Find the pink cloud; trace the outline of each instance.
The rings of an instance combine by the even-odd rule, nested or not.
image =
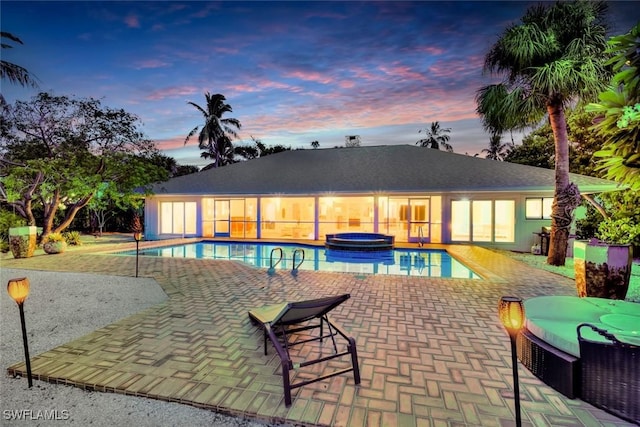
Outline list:
[[[140,28],[140,24],[139,19],[136,15],[129,15],[124,19],[126,25],[131,28]]]
[[[185,146],[184,142],[186,135],[184,136],[177,136],[172,138],[162,139],[154,141],[157,148],[161,150],[166,150],[179,149]],[[197,147],[197,137],[195,140]]]
[[[355,67],[349,70],[357,79],[364,80],[380,80],[380,77],[363,68],[359,67]]]
[[[420,46],[415,49],[416,52],[423,53],[427,53],[431,55],[441,55],[445,53],[445,50],[437,47],[431,46]]]
[[[338,82],[339,87],[340,87],[344,89],[349,89],[355,87],[355,82],[351,80],[342,80]]]
[[[134,68],[139,70],[143,69],[147,69],[164,68],[172,65],[171,63],[167,62],[157,59],[151,59],[147,60],[138,61],[133,64]]]
[[[226,86],[229,90],[234,91],[241,93],[252,93],[264,91],[273,89],[284,90],[292,92],[300,92],[303,90],[299,86],[295,86],[275,81],[264,79],[258,80],[251,83],[247,83],[228,85]]]
[[[389,67],[384,65],[379,67],[379,69],[389,75],[402,77],[402,79],[409,80],[426,81],[425,76],[418,72],[412,70],[411,67],[394,65]]]
[[[310,81],[324,84],[328,84],[334,81],[332,78],[321,73],[317,72],[294,71],[292,72],[284,73],[284,77],[295,78],[306,81]]]
[[[200,92],[199,88],[192,86],[181,86],[177,87],[169,87],[153,91],[146,96],[145,99],[154,101],[180,96],[188,95],[192,95]]]
[[[232,54],[234,55],[239,53],[241,51],[237,48],[234,48],[219,46],[213,48],[213,51],[218,53],[227,54]]]
[[[473,56],[460,60],[452,60],[450,59],[438,61],[429,67],[429,72],[435,77],[447,77],[453,75],[461,75],[470,73],[477,74],[482,69],[484,62],[484,58],[480,56]]]
[[[294,111],[285,104],[268,115],[258,115],[243,120],[243,133],[249,132],[255,135],[261,135],[280,132],[284,129],[288,132],[308,132],[312,130],[323,130],[339,128],[361,128],[376,127],[382,124],[392,124],[396,125],[420,123],[428,124],[433,121],[453,121],[472,118],[477,118],[473,96],[458,95],[439,90],[428,90],[429,103],[425,101],[425,94],[419,93],[412,95],[403,92],[396,94],[387,92],[374,99],[365,100],[336,92],[321,95],[324,102],[297,106]]]

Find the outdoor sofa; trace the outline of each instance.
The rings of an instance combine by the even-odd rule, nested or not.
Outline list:
[[[529,299],[524,302],[526,320],[525,325],[518,338],[518,355],[523,365],[541,380],[569,398],[579,398],[626,420],[640,424],[640,303],[598,298],[582,298],[570,296],[544,296]]]

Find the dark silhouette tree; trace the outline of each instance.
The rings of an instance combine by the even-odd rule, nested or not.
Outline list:
[[[201,112],[204,118],[204,123],[202,127],[196,126],[190,131],[185,140],[185,145],[192,136],[198,133],[198,138],[199,148],[206,151],[201,153],[201,157],[212,160],[212,163],[206,167],[218,167],[234,162],[232,138],[238,138],[237,130],[240,130],[241,124],[239,120],[234,118],[223,118],[224,113],[232,113],[232,107],[226,102],[226,98],[220,94],[211,95],[208,91],[205,95],[206,105],[202,107],[193,102],[187,102]]]
[[[493,160],[503,161],[506,156],[509,152],[512,147],[513,147],[511,143],[504,144],[501,142],[502,138],[502,135],[498,133],[493,133],[490,138],[489,147],[482,150],[483,153],[486,153],[486,158]]]
[[[440,124],[438,121],[432,122],[429,128],[421,129],[420,128],[419,133],[425,132],[426,138],[418,140],[415,145],[436,149],[440,149],[442,148],[449,152],[453,152],[453,147],[449,144],[450,136],[447,134],[451,132],[451,128],[441,128]]]

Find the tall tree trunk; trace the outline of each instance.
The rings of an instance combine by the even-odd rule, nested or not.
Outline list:
[[[547,110],[554,137],[555,147],[555,185],[554,200],[552,205],[550,243],[547,261],[549,265],[560,266],[565,265],[565,261],[570,229],[573,218],[573,212],[580,202],[579,192],[576,186],[569,181],[569,152],[566,122],[563,105],[559,97],[552,97],[547,106]]]
[[[43,212],[43,225],[42,230],[41,239],[43,239],[49,235],[52,231],[53,224],[55,217],[55,215],[59,207],[60,201],[60,197],[59,190],[56,190],[51,197],[51,200],[42,200]]]
[[[67,207],[65,211],[65,215],[63,219],[58,226],[53,230],[56,232],[61,232],[69,226],[72,222],[78,212],[90,202],[93,197],[95,193],[91,193],[72,205]]]

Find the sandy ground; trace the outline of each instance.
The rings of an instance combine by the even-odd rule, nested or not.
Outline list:
[[[24,360],[24,352],[18,307],[8,295],[5,286],[11,278],[27,277],[31,285],[31,292],[24,306],[30,356],[34,356],[166,300],[167,296],[153,279],[95,275],[91,274],[50,272],[1,268],[0,274],[0,333],[0,426],[62,426],[66,425],[108,427],[123,425],[158,427],[167,426],[236,426],[263,427],[267,424],[227,416],[189,406],[143,398],[98,392],[88,392],[74,387],[35,381],[30,389],[26,378],[12,378],[5,373],[8,366]]]

